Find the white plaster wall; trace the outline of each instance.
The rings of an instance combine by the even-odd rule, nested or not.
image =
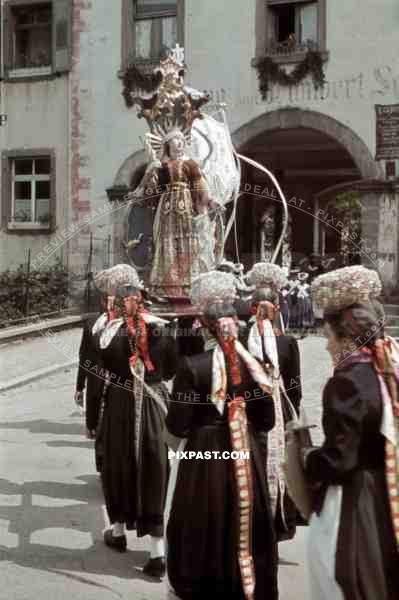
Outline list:
[[[0,150],[33,149],[46,148],[54,150],[56,155],[56,219],[57,231],[50,234],[33,234],[9,233],[5,229],[0,230],[0,270],[17,267],[25,261],[25,250],[30,247],[32,260],[58,233],[64,229],[68,219],[69,194],[68,171],[69,108],[68,97],[68,78],[64,76],[56,79],[37,82],[4,83],[2,87],[3,93],[2,111],[8,115],[6,126],[0,127]],[[64,259],[67,252],[64,246]]]
[[[329,89],[304,98],[301,88],[291,99],[287,89],[275,87],[268,101],[263,102],[258,91],[257,72],[250,64],[255,55],[255,36],[256,0],[186,0],[185,46],[188,69],[186,82],[198,88],[216,92],[223,90],[229,106],[228,118],[232,132],[265,112],[288,106],[306,108],[331,116],[352,129],[367,145],[371,154],[375,155],[375,115],[374,104],[399,102],[399,70],[398,41],[399,3],[395,0],[331,0],[327,0],[327,48],[330,54],[324,69]],[[79,67],[81,78],[82,144],[81,153],[87,157],[87,165],[81,174],[91,178],[90,197],[92,207],[101,206],[107,201],[105,190],[111,186],[118,170],[127,157],[141,148],[140,137],[147,131],[146,124],[135,117],[136,109],[127,109],[121,95],[122,85],[116,74],[120,67],[121,43],[121,0],[112,0],[112,9],[109,0],[95,0],[89,10],[85,11],[86,31],[81,37],[81,62]],[[100,235],[106,235],[110,230],[104,217]]]
[[[79,74],[80,78],[80,111],[82,118],[81,125],[80,155],[85,156],[85,167],[80,169],[80,176],[90,178],[89,198],[93,209],[107,203],[108,199],[106,189],[112,186],[117,173],[124,160],[141,148],[140,138],[147,130],[146,123],[136,118],[136,109],[127,109],[122,96],[122,84],[117,74],[121,66],[121,0],[96,0],[91,9],[84,12],[84,17],[87,31],[81,34]],[[107,217],[95,223],[101,226],[97,236],[106,236],[110,230],[106,227]]]
[[[367,144],[373,155],[375,150],[375,127],[374,104],[399,102],[399,57],[397,51],[398,43],[399,5],[397,0],[361,0],[327,0],[327,49],[331,53],[325,67],[326,80],[330,82],[330,89],[325,100],[319,94],[309,100],[302,101],[300,91],[298,101],[293,94],[291,99],[287,89],[276,86],[268,101],[263,102],[259,94],[256,70],[250,67],[250,61],[255,55],[255,10],[256,0],[246,0],[245,5],[239,0],[187,0],[187,23],[186,47],[190,82],[194,85],[216,90],[225,89],[229,106],[229,119],[233,130],[265,112],[288,106],[302,107],[324,113],[351,127]]]

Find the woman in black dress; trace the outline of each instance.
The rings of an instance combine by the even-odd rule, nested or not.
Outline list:
[[[398,427],[399,408],[398,399],[398,363],[394,364],[388,343],[380,337],[380,323],[368,300],[378,289],[377,274],[362,267],[348,267],[315,279],[313,290],[315,300],[325,311],[325,325],[329,351],[335,367],[333,376],[326,385],[323,396],[323,426],[326,440],[320,449],[304,449],[304,461],[306,474],[315,487],[315,510],[310,523],[310,564],[312,599],[320,600],[399,600],[399,515],[398,496],[399,492]]]
[[[267,467],[269,490],[278,542],[294,538],[298,519],[303,524],[291,499],[286,488],[283,466],[285,458],[285,424],[293,418],[295,412],[299,415],[302,394],[301,389],[300,355],[297,341],[294,337],[285,335],[275,324],[279,318],[279,292],[286,283],[286,277],[282,269],[276,265],[268,263],[257,263],[246,277],[256,288],[251,301],[255,320],[250,329],[247,342],[249,351],[261,362],[274,381],[274,393],[276,420],[275,426],[268,436],[267,447],[265,442],[265,463]]]
[[[271,381],[260,365],[237,340],[238,334],[235,313],[232,307],[235,291],[235,278],[227,273],[211,272],[200,277],[193,286],[192,297],[203,312],[203,323],[214,336],[207,341],[204,353],[184,359],[179,367],[173,389],[172,400],[166,423],[170,433],[186,440],[182,442],[183,451],[200,453],[194,459],[178,461],[176,481],[171,477],[168,495],[170,499],[170,515],[167,527],[167,565],[169,580],[177,595],[184,600],[215,599],[277,599],[277,553],[263,458],[258,437],[274,427],[274,407],[271,393]],[[230,453],[238,449],[249,452],[250,460],[231,457],[226,460],[221,459],[223,451]]]
[[[176,364],[175,343],[165,326],[166,322],[145,311],[142,305],[141,284],[134,269],[127,265],[122,265],[112,271],[107,286],[113,301],[113,313],[108,321],[97,327],[98,342],[103,363],[108,372],[109,383],[105,400],[101,431],[103,454],[101,474],[108,517],[113,527],[104,533],[104,541],[110,548],[125,552],[127,543],[125,529],[136,529],[138,537],[151,535],[151,556],[144,568],[146,574],[158,577],[164,576],[165,566],[163,542],[163,515],[168,475],[168,462],[167,449],[162,434],[167,411],[168,395],[166,388],[162,382],[174,376]]]

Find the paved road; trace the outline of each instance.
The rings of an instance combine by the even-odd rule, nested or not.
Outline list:
[[[85,600],[120,599],[155,600],[169,598],[166,584],[157,584],[144,577],[140,571],[148,556],[148,542],[146,538],[138,540],[133,533],[128,536],[129,551],[124,555],[114,554],[102,544],[102,531],[106,525],[100,483],[94,467],[93,444],[83,437],[83,415],[73,406],[72,397],[76,369],[69,368],[52,376],[0,395],[0,581],[0,600]],[[2,366],[2,380],[22,373],[66,361],[63,352],[40,338],[28,341],[14,343],[0,349],[0,362]],[[324,348],[324,340],[309,338],[301,342],[304,388],[304,402],[311,420],[320,422],[320,389],[329,373],[322,363],[329,364]],[[305,565],[306,528],[301,528],[294,541],[280,545],[280,586],[282,600],[307,599]],[[76,351],[80,334],[79,330],[61,332],[58,339]]]

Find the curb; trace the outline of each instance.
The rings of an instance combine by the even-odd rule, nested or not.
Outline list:
[[[72,366],[76,365],[76,360],[69,360],[67,363],[59,364],[37,370],[9,381],[4,384],[0,384],[0,393],[4,392],[21,387],[39,379],[43,378],[47,376],[63,370]]]
[[[19,339],[36,337],[41,334],[41,332],[50,330],[57,331],[73,328],[80,325],[83,320],[83,316],[71,316],[55,319],[44,319],[33,324],[24,326],[0,329],[0,345]]]

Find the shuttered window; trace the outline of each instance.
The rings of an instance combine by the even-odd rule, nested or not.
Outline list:
[[[24,77],[39,77],[70,71],[71,61],[72,0],[53,0],[45,2],[30,0],[6,0],[4,7],[4,21],[3,25],[4,47],[4,64],[6,77],[10,79]]]

